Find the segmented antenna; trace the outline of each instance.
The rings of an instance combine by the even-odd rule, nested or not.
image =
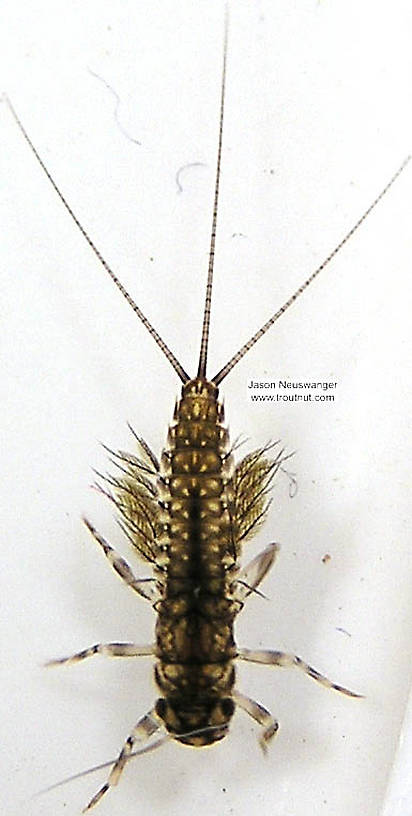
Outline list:
[[[212,379],[213,384],[219,385],[228,374],[243,357],[298,298],[328,264],[357,230],[387,192],[402,172],[412,157],[408,156],[404,161],[379,194],[370,205],[363,214],[321,264],[299,287],[291,296],[269,319],[239,350]]]
[[[197,377],[206,377],[206,371],[208,348],[213,277],[215,250],[216,231],[220,181],[224,112],[225,96],[228,31],[228,8],[226,5],[225,14],[223,58],[223,63],[221,85],[221,94],[218,147],[215,186],[210,246],[208,271],[203,322],[200,353],[198,371]]]
[[[3,96],[22,134],[64,206],[105,270],[161,350],[178,375],[182,382],[186,383],[190,378],[175,356],[127,291],[101,254],[76,216],[52,177],[27,133],[12,104],[6,95]],[[247,342],[236,353],[212,379],[213,384],[219,385],[245,355],[309,286],[358,229],[390,188],[412,158],[408,156],[383,189],[359,219],[320,265],[299,287],[291,296]],[[222,150],[226,76],[228,32],[228,7],[226,4],[225,17],[223,57],[217,162],[207,282],[198,372],[198,377],[206,377],[214,262]]]
[[[69,205],[66,199],[55,182],[26,131],[11,102],[5,94],[4,98],[17,125],[63,205],[95,254],[103,267],[119,290],[159,347],[177,373],[183,383],[186,383],[190,378],[174,355],[128,292],[105,260]]]

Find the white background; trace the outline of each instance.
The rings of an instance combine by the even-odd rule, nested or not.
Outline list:
[[[410,409],[408,405],[411,167],[330,267],[222,384],[232,437],[243,433],[253,446],[278,438],[296,454],[291,465],[300,483],[297,497],[289,499],[287,477],[278,476],[269,522],[245,557],[274,540],[282,544],[280,559],[263,587],[271,603],[253,597],[238,622],[239,644],[294,651],[333,679],[367,695],[361,702],[326,691],[299,673],[254,666],[239,667],[239,688],[267,706],[280,720],[281,730],[266,759],[259,753],[256,725],[239,712],[228,740],[198,753],[172,743],[130,765],[119,786],[98,806],[100,815],[158,814],[316,816],[381,814],[410,686],[411,548],[406,535],[409,509]],[[104,780],[104,771],[35,799],[34,792],[64,777],[115,756],[129,730],[156,699],[149,659],[117,661],[92,660],[80,666],[46,672],[41,663],[101,640],[151,641],[154,616],[149,606],[122,586],[79,521],[85,512],[116,547],[132,559],[106,503],[89,489],[91,466],[106,468],[102,440],[114,448],[133,448],[127,420],[160,452],[179,386],[177,378],[109,280],[56,197],[7,110],[0,105],[0,181],[2,216],[1,310],[2,508],[2,716],[0,804],[7,815],[77,814]],[[16,2],[2,5],[1,80],[49,169],[100,250],[190,373],[195,372],[210,229],[216,151],[224,3],[204,0]],[[231,9],[224,147],[209,374],[213,375],[340,241],[410,151],[410,3],[240,0]],[[334,404],[251,404],[247,384],[251,379],[336,380]],[[99,74],[120,96],[120,124],[141,146],[126,137],[114,119],[115,97],[89,70]],[[412,802],[399,806],[394,788],[390,816],[412,813]],[[181,173],[182,193],[175,184],[177,170],[190,163],[202,164]]]

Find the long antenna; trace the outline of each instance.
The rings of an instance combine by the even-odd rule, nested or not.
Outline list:
[[[113,271],[104,259],[100,252],[76,216],[51,175],[34,145],[28,135],[9,98],[4,94],[4,98],[17,125],[36,158],[41,167],[62,203],[100,262],[103,267],[152,337],[177,373],[183,383],[186,383],[190,378],[174,355],[125,288]]]
[[[239,350],[212,379],[213,384],[219,385],[222,381],[235,366],[244,356],[284,313],[300,296],[320,273],[329,263],[358,229],[372,211],[387,192],[402,172],[412,157],[408,156],[383,189],[370,205],[359,219],[320,265],[299,287],[291,296],[270,318]]]
[[[223,59],[221,90],[219,132],[215,187],[210,247],[208,270],[203,322],[198,372],[197,377],[206,377],[206,371],[208,347],[212,291],[217,218],[221,167],[221,160],[223,133],[224,110],[225,98],[226,74],[228,31],[228,7],[226,4],[225,13]]]

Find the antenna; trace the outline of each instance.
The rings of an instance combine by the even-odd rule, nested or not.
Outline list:
[[[17,125],[36,158],[41,167],[62,203],[91,248],[101,264],[121,293],[157,344],[170,363],[177,373],[182,382],[186,383],[190,378],[174,355],[139,307],[132,298],[116,275],[107,263],[69,205],[66,199],[55,182],[26,131],[9,98],[4,94],[4,98]]]
[[[258,341],[300,296],[336,255],[357,230],[388,191],[395,181],[403,171],[410,160],[412,156],[408,156],[378,195],[363,214],[321,264],[299,287],[290,297],[269,319],[239,350],[211,380],[215,385],[219,385],[228,374],[243,357]]]
[[[221,94],[218,147],[214,199],[208,270],[203,322],[200,353],[198,371],[197,377],[206,377],[206,371],[208,348],[213,277],[216,232],[221,166],[221,159],[223,135],[224,108],[225,100],[226,74],[228,31],[228,23],[229,19],[228,6],[226,5],[225,12],[223,62],[221,85]]]

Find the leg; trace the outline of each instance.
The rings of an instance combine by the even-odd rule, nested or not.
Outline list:
[[[275,718],[260,704],[248,697],[235,690],[232,693],[232,697],[236,705],[240,707],[264,728],[259,741],[263,751],[266,753],[268,741],[274,737],[277,733],[279,728],[279,724]]]
[[[83,811],[84,813],[92,809],[109,789],[117,784],[124,768],[133,751],[136,742],[146,741],[159,729],[160,725],[156,718],[155,709],[152,709],[145,715],[138,722],[125,742],[121,751],[111,770],[107,781],[93,797]]]
[[[251,650],[246,648],[240,649],[237,656],[241,659],[257,663],[283,667],[290,667],[294,666],[302,670],[309,676],[324,686],[333,689],[351,697],[360,698],[364,696],[351,691],[344,687],[332,682],[327,678],[297,656],[278,651],[266,650]]]
[[[158,598],[158,593],[156,587],[156,583],[154,579],[137,579],[128,564],[108,543],[96,530],[93,526],[87,519],[83,519],[86,526],[97,543],[100,545],[114,570],[125,582],[129,586],[140,595],[154,604]]]
[[[113,657],[123,657],[150,656],[154,655],[155,649],[154,645],[140,645],[132,643],[109,643],[107,644],[96,644],[88,648],[68,657],[60,658],[51,660],[46,663],[47,667],[67,664],[65,665],[75,664],[87,658],[96,654]]]

